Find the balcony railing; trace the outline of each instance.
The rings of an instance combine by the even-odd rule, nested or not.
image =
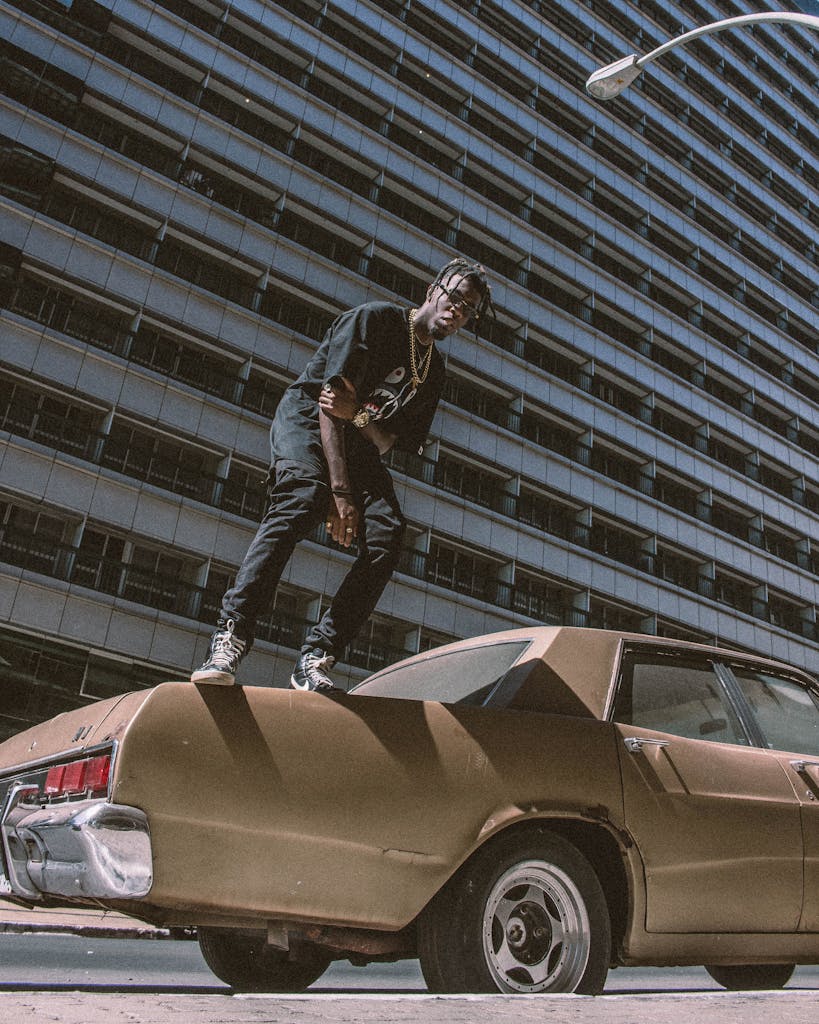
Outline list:
[[[0,527],[0,561],[27,570],[175,615],[214,624],[220,607],[212,591],[181,579],[57,542],[52,537],[14,531]],[[294,650],[300,648],[312,624],[309,620],[275,609],[271,614],[258,621],[257,638]],[[356,642],[350,649],[347,663],[373,671],[415,653],[370,639]]]

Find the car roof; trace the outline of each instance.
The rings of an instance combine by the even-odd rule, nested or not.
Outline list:
[[[513,696],[507,706],[601,719],[605,717],[615,672],[619,663],[620,650],[624,644],[646,646],[671,652],[712,655],[739,661],[745,661],[794,674],[805,675],[789,665],[764,657],[701,643],[629,632],[570,626],[535,626],[507,630],[462,640],[415,655],[368,677],[367,683],[393,671],[399,666],[431,662],[446,653],[529,639],[529,644],[505,678],[503,688]]]

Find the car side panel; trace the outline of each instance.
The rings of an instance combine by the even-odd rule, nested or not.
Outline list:
[[[779,757],[772,751],[680,737],[631,726],[618,725],[627,828],[636,841],[645,865],[645,931],[652,933],[796,932],[802,906],[802,832],[799,803]],[[645,742],[630,752],[623,740],[637,738]]]
[[[396,929],[409,922],[475,847],[511,822],[551,814],[604,818],[618,827],[622,822],[620,779],[612,726],[592,720],[367,697],[337,697],[262,688],[229,688],[167,684],[157,688],[129,727],[120,748],[113,799],[146,810],[152,831],[155,881],[148,903],[187,911],[193,924],[203,912],[327,922]]]

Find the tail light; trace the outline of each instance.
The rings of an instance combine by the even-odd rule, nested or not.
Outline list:
[[[84,759],[53,767],[47,773],[43,791],[45,797],[57,797],[84,794],[95,795],[107,793],[111,762],[111,754]]]

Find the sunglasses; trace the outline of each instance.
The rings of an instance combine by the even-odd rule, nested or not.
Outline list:
[[[468,301],[462,292],[459,291],[457,287],[449,290],[445,285],[441,284],[439,286],[446,296],[450,304],[454,309],[466,312],[470,319],[474,319],[479,316],[479,312],[478,308]]]

